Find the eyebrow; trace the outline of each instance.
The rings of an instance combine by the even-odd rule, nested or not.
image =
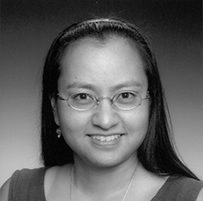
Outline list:
[[[82,82],[74,82],[72,83],[67,85],[66,88],[68,90],[72,88],[80,88],[93,90],[95,87],[91,84],[86,83]]]
[[[122,88],[133,87],[133,86],[136,87],[142,87],[142,84],[141,83],[134,80],[130,80],[132,81],[128,81],[123,83],[118,84],[112,88],[114,89],[112,90],[117,90]]]
[[[95,86],[92,84],[81,82],[74,82],[72,83],[67,85],[66,88],[68,90],[74,88],[78,89],[79,88],[91,90],[95,91],[96,90],[96,86]],[[142,87],[142,84],[141,83],[134,80],[130,80],[132,81],[127,81],[116,85],[110,88],[111,91],[115,91],[120,89],[123,88],[131,87],[135,86],[136,87],[140,87],[138,88]]]

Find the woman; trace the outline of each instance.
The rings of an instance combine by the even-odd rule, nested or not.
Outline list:
[[[62,31],[54,41],[48,53],[44,67],[43,80],[42,119],[42,156],[45,168],[17,171],[13,175],[5,184],[1,192],[3,200],[39,200],[44,201],[61,200],[72,201],[79,200],[112,201],[116,200],[127,201],[137,200],[141,201],[176,200],[202,200],[203,193],[202,189],[203,184],[178,158],[170,141],[171,129],[168,123],[169,117],[155,58],[150,49],[147,41],[136,27],[130,23],[114,19],[93,19],[74,24]]]

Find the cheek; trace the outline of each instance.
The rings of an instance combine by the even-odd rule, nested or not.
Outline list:
[[[126,116],[125,120],[125,124],[127,131],[131,136],[133,138],[139,141],[143,140],[146,134],[148,129],[149,117],[149,113],[148,109],[144,110],[136,110],[130,115]]]
[[[64,109],[59,107],[58,110],[59,122],[60,128],[61,126],[62,133],[64,137],[64,138],[69,139],[69,138],[74,139],[77,135],[77,139],[79,137],[83,137],[84,132],[87,126],[89,121],[89,118],[86,114],[85,118],[81,113],[78,114],[77,112],[70,110]]]

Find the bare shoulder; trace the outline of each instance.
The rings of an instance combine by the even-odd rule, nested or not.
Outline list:
[[[51,184],[57,180],[55,179],[58,179],[60,177],[65,177],[63,176],[69,174],[70,171],[72,167],[72,165],[65,165],[63,166],[55,166],[48,169],[47,170],[45,176],[45,184]]]
[[[47,199],[48,200],[54,200],[55,196],[60,193],[58,191],[66,187],[66,182],[70,181],[70,179],[69,177],[72,165],[66,165],[64,166],[55,166],[48,169],[47,170],[45,175],[44,186],[45,196]],[[56,198],[55,200],[57,200]]]
[[[0,190],[0,200],[3,201],[8,201],[9,190],[10,184],[10,179],[8,179],[3,185]]]
[[[54,182],[56,179],[56,178],[59,168],[58,166],[53,166],[55,167],[52,167],[46,170],[44,182],[44,186],[45,194],[49,194],[47,193],[50,192],[54,183]]]
[[[131,195],[132,199],[133,200],[137,200],[141,201],[152,200],[165,183],[167,181],[168,177],[160,176],[150,172],[145,169],[141,167],[141,168],[137,170],[139,171],[137,175],[136,182],[134,182],[133,186],[132,186],[134,190],[133,190]]]
[[[202,188],[196,200],[197,201],[203,201],[203,188]]]

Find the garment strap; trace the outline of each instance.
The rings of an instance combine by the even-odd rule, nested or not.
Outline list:
[[[196,201],[198,195],[200,191],[203,187],[203,182],[191,178],[183,177],[176,177],[172,176],[168,178],[168,179],[152,200],[153,201],[177,201]]]
[[[14,172],[11,178],[9,193],[9,201],[45,201],[44,188],[44,178],[46,170],[46,168],[41,168],[37,169],[28,170],[30,169],[28,169],[18,170]]]

